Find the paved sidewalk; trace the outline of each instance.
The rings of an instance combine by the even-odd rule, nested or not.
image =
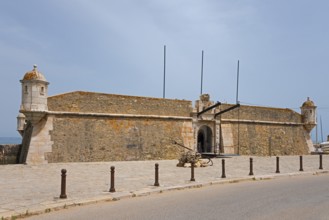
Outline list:
[[[222,172],[222,158],[213,159],[215,165],[202,168],[195,168],[195,182],[190,182],[191,174],[191,169],[187,168],[175,167],[179,160],[141,161],[107,162],[83,163],[62,163],[33,166],[27,165],[0,165],[0,217],[11,219],[12,216],[23,216],[27,214],[35,214],[47,212],[72,206],[93,203],[101,201],[108,201],[163,192],[170,190],[204,186],[214,184],[218,184],[249,180],[257,180],[275,178],[284,176],[303,175],[309,175],[323,173],[328,173],[329,165],[329,156],[323,154],[323,170],[319,169],[319,155],[308,155],[303,157],[303,172],[299,172],[299,156],[280,156],[280,174],[276,174],[276,157],[253,157],[254,176],[249,176],[249,157],[245,156],[237,156],[225,158],[226,168],[226,178],[221,178]],[[61,179],[61,169],[67,169],[67,187],[66,189],[67,199],[59,199]],[[115,165],[115,193],[109,193],[110,183],[110,167]],[[154,187],[154,181],[155,163],[159,163],[159,187]]]

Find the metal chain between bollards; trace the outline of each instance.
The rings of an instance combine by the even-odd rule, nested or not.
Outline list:
[[[114,181],[115,183],[114,179],[115,181],[114,177],[115,171],[115,167],[113,166],[111,166],[111,175],[110,184],[110,188],[109,192],[115,192]]]
[[[61,199],[65,199],[67,198],[66,191],[66,171],[67,173],[66,169],[62,169],[61,172],[61,192],[60,197]]]

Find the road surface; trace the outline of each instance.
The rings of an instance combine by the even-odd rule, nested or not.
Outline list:
[[[71,208],[31,217],[26,219],[33,220],[47,219],[51,220],[72,219],[91,219],[95,220],[102,219],[139,219],[143,220],[166,219],[190,219],[274,219],[329,219],[329,174],[312,176],[287,177],[271,180],[253,181],[212,186],[201,188],[170,192],[149,196],[102,203]]]

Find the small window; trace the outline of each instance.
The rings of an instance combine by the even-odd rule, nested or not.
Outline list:
[[[24,88],[24,93],[27,94],[28,92],[28,87],[26,85]]]
[[[41,87],[40,90],[40,95],[44,95],[44,89],[45,91],[44,87]]]

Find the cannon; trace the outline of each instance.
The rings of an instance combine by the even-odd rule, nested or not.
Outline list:
[[[216,157],[217,155],[218,154],[204,153],[200,153],[193,150],[175,141],[172,143],[183,148],[187,149],[188,151],[183,153],[180,158],[178,163],[177,166],[182,167],[184,167],[185,163],[194,163],[196,167],[201,167],[212,166],[213,164],[212,158]],[[202,159],[207,159],[207,161],[203,161]]]

